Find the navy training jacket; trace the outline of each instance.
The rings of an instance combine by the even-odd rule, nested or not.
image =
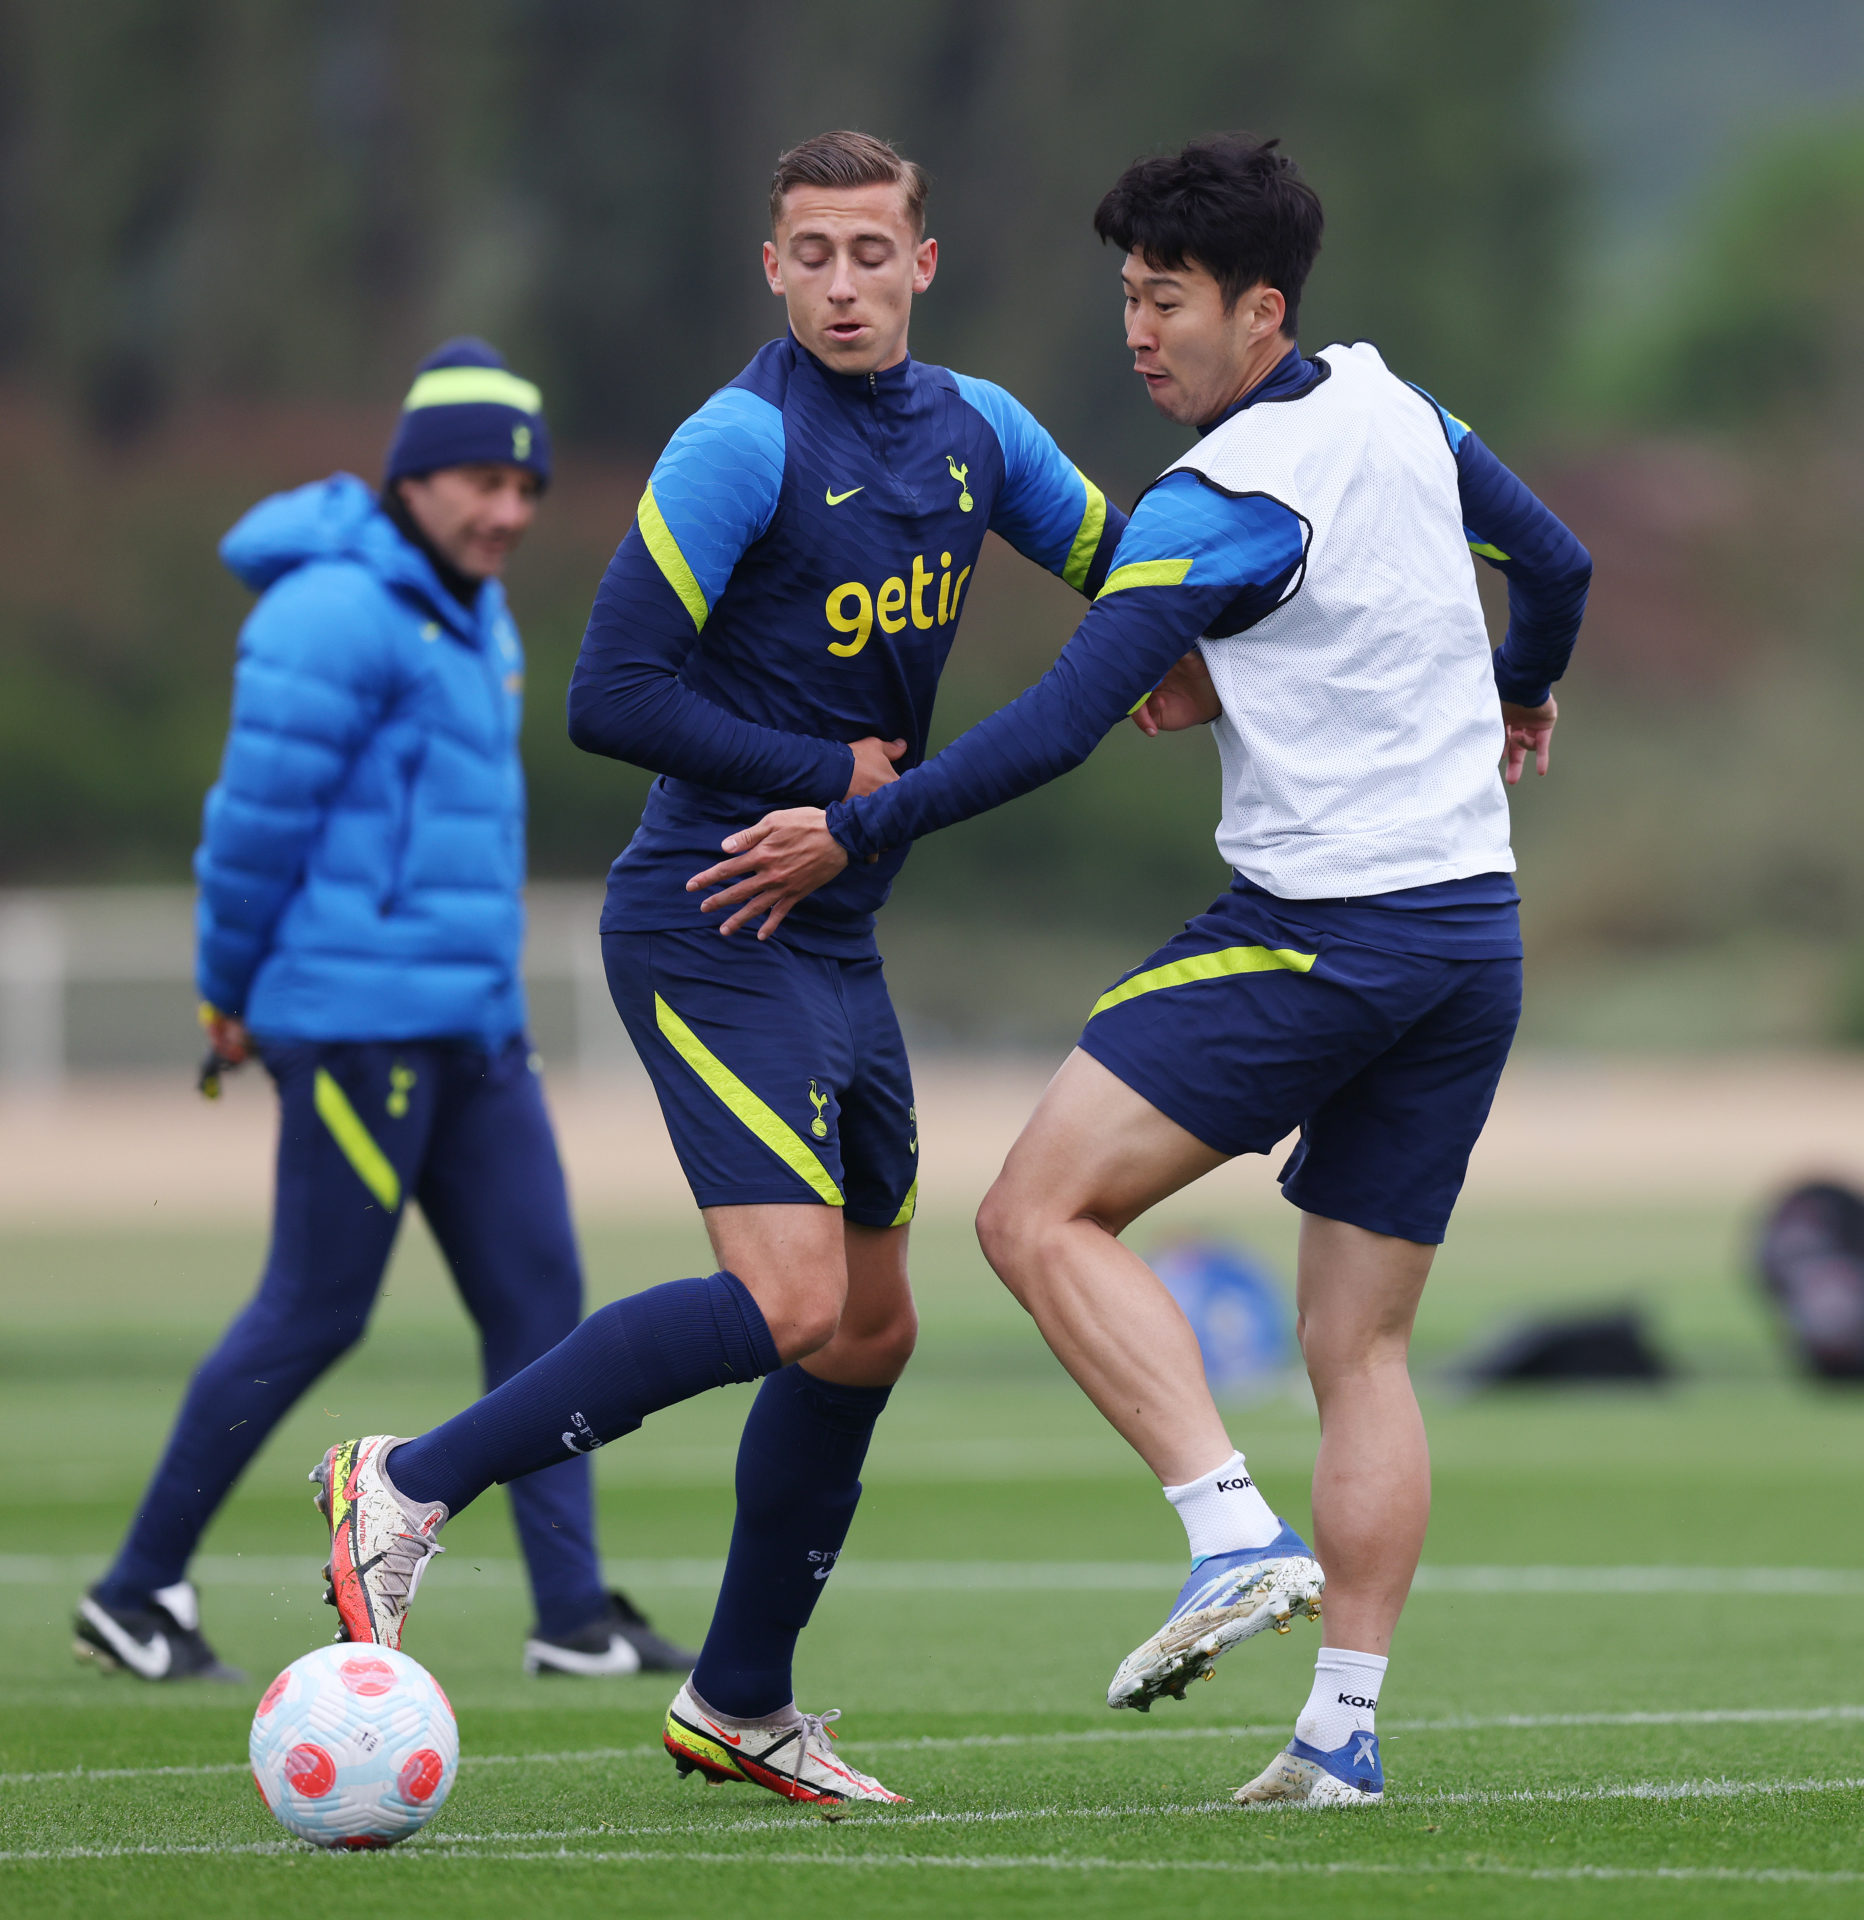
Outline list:
[[[987,530],[1092,599],[1127,521],[1019,402],[995,384],[912,359],[868,375],[834,373],[788,336],[768,344],[673,434],[601,586],[570,687],[568,720],[576,744],[658,772],[639,830],[611,871],[604,931],[663,931],[719,924],[684,887],[690,875],[720,858],[720,840],[777,805],[830,804],[847,791],[851,741],[869,735],[908,742],[902,770],[923,760],[937,688]],[[873,952],[873,919],[905,857],[905,848],[845,872],[790,913],[778,937],[808,950],[850,957]]]

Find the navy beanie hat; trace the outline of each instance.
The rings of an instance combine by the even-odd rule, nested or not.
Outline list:
[[[539,388],[511,373],[499,352],[480,338],[459,337],[444,343],[419,364],[386,459],[384,486],[406,476],[425,475],[443,468],[480,463],[512,464],[526,469],[547,485],[551,476],[551,449]]]

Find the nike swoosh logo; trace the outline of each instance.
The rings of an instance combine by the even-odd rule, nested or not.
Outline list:
[[[705,1724],[722,1740],[734,1748],[741,1746],[742,1742],[742,1736],[733,1735],[720,1728],[708,1719]]]
[[[831,506],[837,505],[856,494],[865,490],[863,485],[837,495],[831,491],[825,491],[826,503]]]
[[[147,1644],[138,1642],[97,1606],[87,1600],[82,1608],[85,1617],[102,1635],[114,1656],[145,1680],[160,1680],[166,1676],[172,1664],[172,1648],[166,1635],[158,1633]]]

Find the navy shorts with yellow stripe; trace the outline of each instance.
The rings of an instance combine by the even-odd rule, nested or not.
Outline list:
[[[902,1225],[911,1220],[917,1195],[917,1126],[907,1054],[878,957],[839,960],[743,934],[726,939],[709,929],[602,935],[611,995],[653,1083],[678,1156],[699,1207],[815,1202],[843,1208],[847,1219],[871,1227]]]
[[[1298,1127],[1301,1140],[1280,1175],[1284,1196],[1302,1210],[1420,1243],[1441,1242],[1512,1042],[1522,1002],[1520,958],[1454,958],[1384,950],[1328,933],[1253,896],[1231,893],[1099,999],[1078,1044],[1151,1104],[1220,1154],[1266,1153]]]

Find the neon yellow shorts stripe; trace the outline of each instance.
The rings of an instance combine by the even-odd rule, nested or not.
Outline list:
[[[1154,585],[1173,586],[1183,583],[1193,564],[1190,556],[1128,563],[1116,568],[1110,573],[1097,598],[1103,598],[1118,592]]]
[[[396,1170],[369,1133],[340,1085],[327,1070],[319,1067],[314,1078],[314,1107],[359,1179],[384,1209],[391,1212],[399,1209],[402,1187]]]
[[[918,1184],[918,1178],[916,1174],[899,1210],[891,1224],[896,1227],[908,1225],[915,1215]]]
[[[659,508],[650,483],[637,509],[637,523],[649,551],[662,573],[693,619],[696,630],[702,631],[709,614],[709,608],[699,584]]]
[[[1085,509],[1062,572],[1064,583],[1078,591],[1083,587],[1105,526],[1106,504],[1104,493],[1084,475],[1080,474],[1087,494]]]
[[[1252,973],[1282,970],[1305,973],[1315,964],[1316,955],[1252,945],[1231,947],[1169,963],[1132,976],[1103,994],[1092,1007],[1089,1018],[1149,992],[1209,980]]]
[[[843,1206],[843,1195],[816,1154],[778,1114],[714,1055],[658,993],[654,994],[658,1029],[705,1085],[768,1149],[810,1186],[826,1205]]]

